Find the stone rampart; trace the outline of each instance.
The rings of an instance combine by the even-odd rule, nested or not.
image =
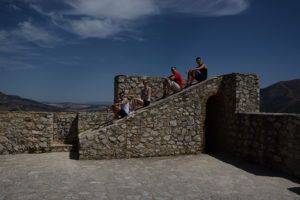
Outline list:
[[[107,110],[102,110],[104,111],[94,112],[80,112],[78,115],[78,128],[79,132],[81,132],[92,129],[97,129],[103,126],[106,126],[112,123],[113,119],[114,119],[113,114],[111,111]]]
[[[80,145],[80,159],[106,159],[171,155],[199,153],[204,150],[208,152],[228,152],[234,155],[300,177],[300,147],[299,115],[259,113],[259,81],[257,76],[253,74],[231,74],[213,78],[152,104],[151,106],[137,111],[129,117],[115,122],[111,125],[97,130],[83,132],[79,135]],[[154,78],[130,76],[117,76],[115,86],[115,98],[122,92],[131,95],[138,96],[140,92],[138,85],[144,79],[150,80],[158,86],[151,86],[155,89],[153,100],[158,100],[161,96],[162,78]]]
[[[204,145],[204,135],[206,111],[206,104],[209,97],[216,95],[221,96],[224,101],[224,106],[231,115],[231,119],[234,117],[234,113],[237,108],[248,111],[255,111],[258,107],[255,105],[258,101],[257,84],[248,84],[258,82],[256,76],[252,74],[232,74],[213,78],[184,90],[165,99],[153,103],[150,107],[136,111],[131,117],[117,121],[112,125],[97,130],[84,132],[79,135],[80,145],[80,158],[85,159],[121,158],[185,154],[202,152]],[[130,90],[131,86],[127,84],[124,90]],[[248,105],[245,98],[255,98],[250,100]],[[127,79],[132,79],[128,76]]]
[[[232,151],[235,155],[246,159],[269,167],[274,169],[278,169],[287,173],[300,177],[300,115],[286,114],[253,113],[238,113],[236,116],[236,125],[234,133],[231,138],[231,143]]]
[[[51,143],[62,143],[73,144],[74,137],[78,137],[78,133],[90,129],[94,129],[108,124],[112,119],[112,113],[105,111],[99,111],[97,112],[82,112],[78,113],[70,112],[60,112],[56,113],[40,112],[0,112],[0,154],[31,153],[47,152],[51,151]]]
[[[50,144],[52,139],[53,131],[53,113],[38,113],[16,112],[0,112],[0,154],[9,154],[30,152],[45,152],[49,151]]]

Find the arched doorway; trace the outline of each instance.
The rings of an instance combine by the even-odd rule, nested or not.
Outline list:
[[[223,122],[222,117],[223,111],[222,111],[224,104],[223,105],[222,100],[219,96],[215,95],[210,97],[207,101],[206,108],[205,131],[205,152],[208,153],[216,153],[220,151],[221,151],[224,139],[224,134],[222,134],[221,126]]]

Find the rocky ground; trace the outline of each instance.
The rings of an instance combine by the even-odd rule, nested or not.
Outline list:
[[[212,199],[267,199],[300,199],[300,182],[289,177],[285,177],[255,165],[250,164],[222,156],[197,155],[191,156],[167,157],[121,160],[84,161],[70,160],[67,153],[50,153],[48,154],[36,154],[8,155],[0,156],[0,199],[20,199],[24,200],[47,199],[140,199],[203,199],[207,200]]]

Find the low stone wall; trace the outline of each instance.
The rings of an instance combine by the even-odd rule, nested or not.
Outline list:
[[[154,101],[159,99],[162,98],[163,94],[163,80],[165,80],[161,77],[157,77],[137,76],[130,76],[120,75],[115,77],[114,88],[114,100],[118,99],[121,93],[125,93],[130,96],[136,97],[140,97],[141,91],[143,86],[142,82],[144,81],[142,80],[147,80],[151,89],[151,100]]]
[[[3,154],[29,153],[49,152],[52,143],[61,143],[74,144],[74,141],[78,140],[78,133],[85,130],[98,128],[111,122],[112,114],[105,111],[99,111],[97,112],[82,112],[78,113],[70,112],[60,112],[56,113],[40,112],[0,112],[0,155]]]
[[[46,152],[50,150],[50,144],[52,139],[53,131],[53,114],[51,113],[20,112],[0,112],[0,154],[6,154],[23,153],[27,152],[31,153],[36,152]]]
[[[284,114],[250,113],[238,113],[236,116],[236,125],[234,133],[230,138],[231,146],[232,150],[235,155],[266,166],[283,171],[292,175],[296,175],[300,178],[300,115]]]

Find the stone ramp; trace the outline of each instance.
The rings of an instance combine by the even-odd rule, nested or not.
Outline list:
[[[120,120],[115,121],[112,125],[95,130],[86,131],[79,134],[80,150],[79,148],[80,159],[102,159],[121,158],[161,156],[202,153],[204,146],[203,136],[205,123],[205,108],[207,99],[212,96],[217,94],[220,88],[227,93],[228,98],[235,97],[235,82],[238,77],[244,78],[249,76],[254,79],[255,75],[230,74],[213,78],[192,86],[178,93],[172,95],[164,99],[159,100],[153,103],[148,107],[136,111],[128,117]]]

